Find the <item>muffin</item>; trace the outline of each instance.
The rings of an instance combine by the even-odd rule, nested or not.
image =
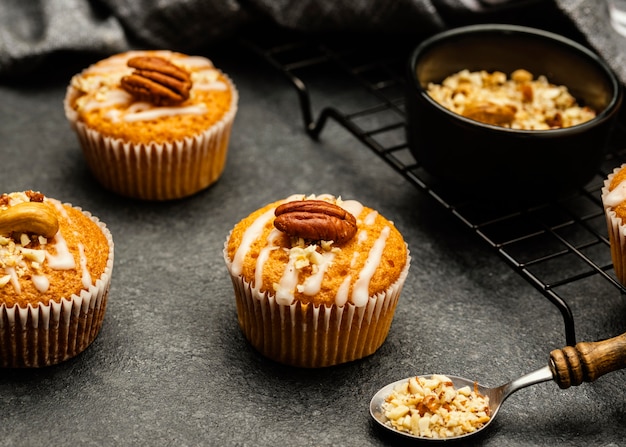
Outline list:
[[[231,130],[237,110],[238,93],[232,81],[207,58],[162,50],[156,51],[131,51],[111,56],[94,64],[72,77],[64,101],[65,115],[77,135],[88,166],[98,181],[106,188],[124,196],[147,200],[166,200],[182,198],[203,190],[218,180],[225,167]]]
[[[32,191],[26,191],[0,195],[0,367],[41,367],[56,364],[78,355],[92,343],[100,331],[105,312],[113,265],[113,241],[110,233],[103,223],[86,211]]]
[[[601,194],[602,201],[605,212],[608,230],[612,261],[617,279],[626,286],[626,163],[616,168],[605,179]]]
[[[223,254],[234,288],[239,325],[248,341],[263,355],[278,362],[294,366],[313,368],[331,366],[359,359],[373,354],[386,339],[410,264],[409,250],[400,233],[393,224],[379,213],[354,200],[344,200],[326,194],[317,196],[294,195],[264,206],[236,224],[227,237]]]

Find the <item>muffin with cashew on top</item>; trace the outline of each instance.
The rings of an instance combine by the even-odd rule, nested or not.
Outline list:
[[[359,359],[373,354],[383,343],[387,337],[410,263],[409,249],[395,225],[379,213],[355,200],[346,200],[327,194],[315,196],[295,195],[266,205],[238,222],[227,237],[223,254],[234,288],[239,325],[250,344],[268,358],[288,365],[313,368],[331,366]]]
[[[109,290],[113,265],[114,244],[109,230],[99,219],[78,207],[45,196],[39,192],[25,191],[0,195],[0,367],[41,367],[56,364],[76,356],[83,351],[94,341],[102,326]]]
[[[206,188],[218,180],[225,167],[231,131],[238,105],[238,92],[233,82],[207,58],[163,50],[148,51],[131,51],[111,56],[94,64],[72,77],[64,102],[65,114],[78,138],[88,166],[96,178],[104,187],[121,195],[146,200],[171,200],[189,196]]]

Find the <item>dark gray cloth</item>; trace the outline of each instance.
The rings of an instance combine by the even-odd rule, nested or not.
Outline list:
[[[0,0],[0,75],[14,75],[33,70],[51,54],[68,51],[79,51],[109,54],[133,48],[165,48],[188,52],[197,51],[259,23],[263,23],[310,32],[375,32],[430,33],[465,22],[479,21],[493,13],[527,9],[543,0],[257,0]]]

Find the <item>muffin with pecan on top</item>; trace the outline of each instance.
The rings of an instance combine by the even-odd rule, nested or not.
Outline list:
[[[79,208],[32,191],[26,191],[0,195],[0,367],[40,367],[55,364],[75,356],[86,349],[98,335],[104,318],[113,265],[113,241],[107,227],[97,218]]]
[[[224,258],[233,283],[239,324],[246,338],[260,353],[278,362],[299,367],[324,367],[356,360],[372,354],[380,347],[387,337],[396,307],[410,264],[409,250],[400,233],[392,223],[376,211],[355,200],[345,200],[327,194],[316,196],[296,195],[268,204],[237,223],[228,236],[224,249]]]
[[[164,51],[134,51],[115,55],[94,64],[72,78],[64,102],[66,116],[77,135],[89,168],[103,186],[121,195],[148,200],[167,200],[185,197],[203,190],[219,179],[225,166],[231,130],[237,110],[238,92],[229,77],[215,67],[208,58]]]

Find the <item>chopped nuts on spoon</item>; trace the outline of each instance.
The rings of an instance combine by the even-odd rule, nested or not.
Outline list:
[[[434,374],[430,378],[414,377],[398,385],[386,399],[382,406],[383,411],[389,426],[400,431],[409,433],[416,436],[430,438],[444,438],[463,435],[477,430],[490,420],[489,402],[487,397],[479,394],[476,389],[472,390],[467,386],[456,389],[448,376]]]
[[[588,107],[578,105],[576,100],[569,92],[566,86],[553,85],[544,75],[534,78],[532,73],[522,69],[515,70],[508,79],[505,73],[497,71],[491,73],[484,70],[472,72],[466,69],[449,76],[440,84],[432,83],[428,84],[428,93],[433,99],[446,108],[465,117],[489,124],[520,130],[545,130],[569,127],[588,121],[596,116],[595,111]]]

